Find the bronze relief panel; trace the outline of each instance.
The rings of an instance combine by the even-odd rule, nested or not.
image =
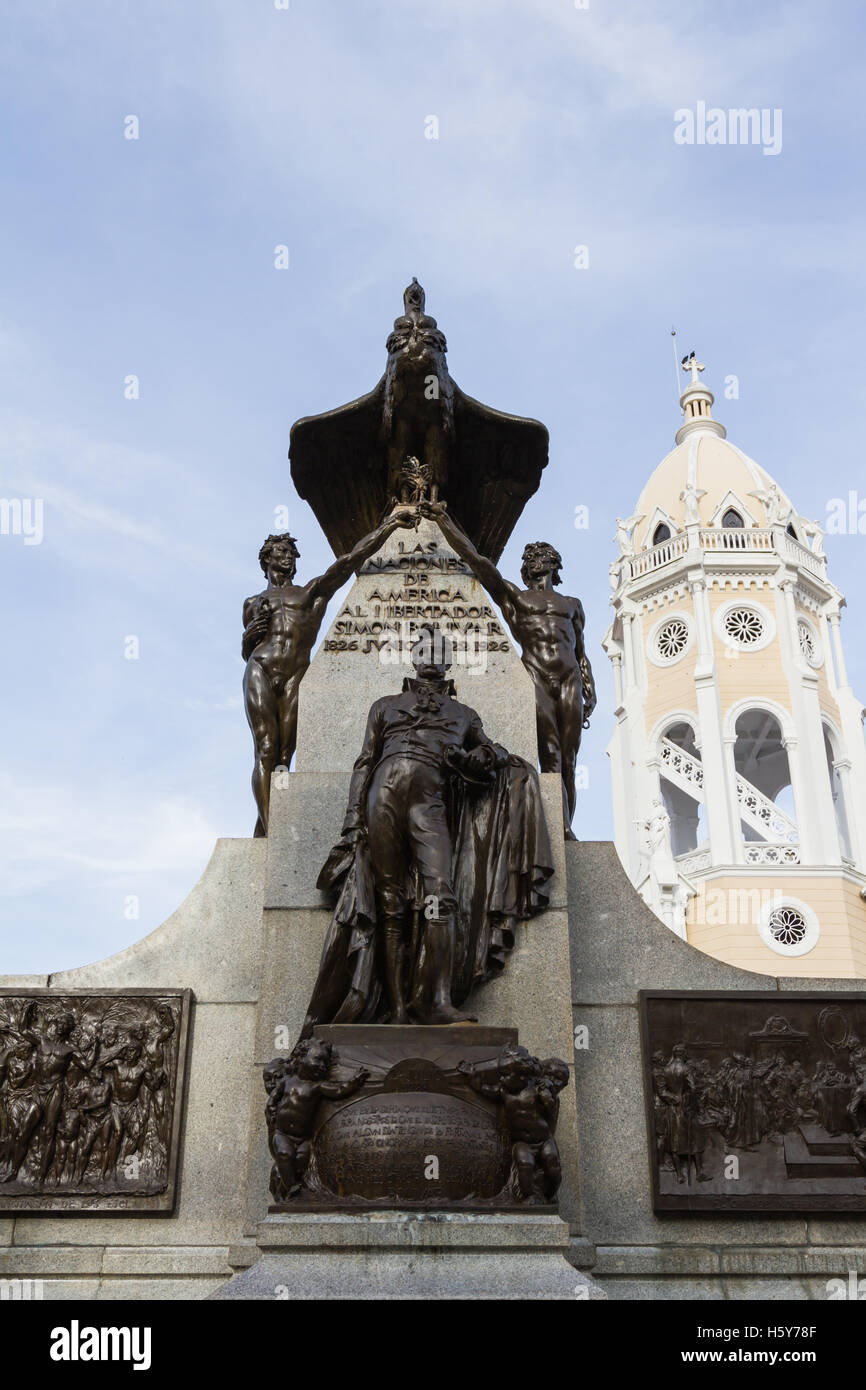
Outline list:
[[[91,990],[66,993],[46,989],[0,989],[0,1210],[8,1212],[171,1212],[175,1200],[191,1000],[190,990],[164,989]]]
[[[861,993],[705,992],[642,991],[640,995],[645,1092],[654,1211],[866,1211],[866,995]]]

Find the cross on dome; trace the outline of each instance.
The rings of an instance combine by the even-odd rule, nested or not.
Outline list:
[[[677,444],[681,443],[687,436],[696,430],[709,431],[724,439],[726,431],[723,425],[712,418],[713,393],[700,379],[700,374],[706,370],[705,364],[699,361],[693,349],[681,359],[681,370],[690,373],[690,378],[686,383],[680,398],[680,404],[683,415],[683,423],[675,435]]]
[[[699,384],[699,378],[698,374],[705,371],[705,364],[697,362],[696,354],[693,349],[690,353],[683,357],[681,366],[683,371],[691,371],[691,384]]]

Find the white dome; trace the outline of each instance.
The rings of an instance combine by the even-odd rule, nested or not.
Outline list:
[[[688,485],[705,494],[697,499],[701,526],[721,523],[721,511],[732,505],[742,513],[745,526],[766,527],[781,518],[786,520],[793,508],[790,500],[763,468],[713,428],[716,422],[712,421],[709,428],[695,427],[657,466],[638,499],[634,513],[642,518],[634,529],[635,548],[641,549],[653,545],[652,535],[661,520],[673,524],[672,529],[683,529],[686,523],[685,503],[681,496]]]

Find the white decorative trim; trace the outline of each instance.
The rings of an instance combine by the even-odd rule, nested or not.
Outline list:
[[[798,606],[807,610],[811,613],[814,613],[816,617],[820,615],[824,603],[826,599],[811,592],[798,583],[794,588],[794,596],[795,602]]]
[[[798,844],[800,839],[797,822],[779,807],[741,774],[735,772],[735,787],[740,817],[753,827],[766,840],[773,842],[783,841],[790,844]]]
[[[636,554],[652,548],[655,543],[652,538],[655,531],[660,524],[664,524],[669,528],[672,538],[683,531],[682,525],[674,520],[659,504],[650,516],[643,534],[643,539],[641,543],[636,549]]]
[[[640,603],[640,612],[648,614],[685,598],[689,597],[689,586],[687,580],[684,576],[681,581],[672,585],[668,584],[663,587],[649,592],[643,595],[636,601]]]
[[[766,607],[750,598],[738,599],[727,601],[717,609],[713,620],[716,634],[724,647],[744,652],[753,652],[765,649],[773,640],[776,634],[775,618]],[[753,614],[760,620],[762,627],[761,635],[753,641],[742,643],[733,640],[727,631],[726,624],[729,614],[738,609],[743,609]]]
[[[701,433],[695,432],[689,440],[687,448],[687,486],[694,489],[698,489],[698,450],[701,437]]]
[[[751,841],[744,844],[744,861],[747,866],[761,865],[786,866],[800,864],[800,850],[799,845],[786,843],[778,844]]]
[[[817,943],[820,933],[820,927],[817,915],[809,905],[801,900],[787,895],[778,898],[774,896],[761,907],[758,926],[758,932],[765,945],[778,954],[785,956],[801,956],[812,950]],[[771,921],[776,913],[787,908],[801,916],[805,929],[805,934],[801,940],[793,944],[786,944],[776,939],[771,930]]]
[[[679,872],[686,876],[704,871],[712,866],[712,855],[709,849],[694,850],[677,857],[674,861]]]
[[[700,751],[699,721],[694,711],[682,710],[678,711],[674,710],[661,717],[656,723],[650,733],[647,743],[651,757],[654,749],[656,757],[659,741],[666,736],[671,728],[679,724],[687,724],[693,732],[696,748]]]
[[[821,722],[824,730],[829,733],[834,762],[844,760],[845,756],[840,750],[844,748],[844,739],[841,729],[826,711],[822,709],[821,714]]]
[[[716,571],[706,570],[705,575],[708,588],[723,591],[727,589],[734,590],[742,586],[744,590],[753,589],[765,589],[775,587],[774,582],[778,560],[774,555],[772,571],[768,570],[764,572],[750,571],[746,572],[724,569]]]
[[[781,705],[765,696],[757,694],[740,700],[726,711],[724,719],[724,735],[733,742],[737,736],[736,724],[741,715],[753,709],[759,709],[774,716],[778,722],[787,750],[796,745],[797,731],[791,713]]]
[[[749,526],[758,527],[762,524],[750,509],[733,490],[729,490],[712,515],[709,524],[711,528],[721,528],[721,517],[730,509],[734,509],[744,518],[744,528]]]
[[[727,860],[719,860],[706,872],[712,879],[731,878],[746,887],[750,882],[779,881],[780,873],[778,866],[747,865]],[[837,881],[843,879],[866,891],[866,876],[854,868],[834,866],[798,865],[785,867],[785,884],[795,885],[798,878],[813,878]],[[775,888],[768,891],[779,893],[783,890]],[[784,894],[787,901],[787,886]],[[772,906],[779,905],[781,899]]]
[[[659,745],[659,774],[688,792],[694,800],[701,802],[705,800],[704,787],[705,769],[700,759],[695,757],[666,738],[661,738]]]
[[[650,630],[646,643],[647,654],[652,664],[658,667],[668,667],[677,663],[685,657],[695,644],[695,625],[692,616],[684,611],[678,610],[666,614],[657,621]],[[671,655],[665,656],[659,646],[659,639],[663,630],[670,624],[676,625],[685,631],[682,648]]]
[[[826,581],[826,555],[817,555],[808,547],[788,533],[785,525],[780,523],[774,528],[778,533],[778,547],[781,558],[788,564],[795,565],[799,570],[804,570],[820,582]]]

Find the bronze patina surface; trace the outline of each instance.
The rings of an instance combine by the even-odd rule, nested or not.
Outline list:
[[[336,555],[343,555],[377,526],[392,502],[402,496],[406,457],[421,459],[433,496],[448,500],[449,509],[484,555],[498,559],[528,499],[535,493],[548,460],[548,431],[540,422],[499,412],[466,395],[451,378],[446,361],[446,341],[434,318],[425,313],[425,292],[415,279],[404,293],[404,309],[387,340],[387,370],[373,391],[342,407],[296,421],[291,431],[290,455],[292,479],[300,496],[310,504]]]
[[[560,1092],[568,1081],[568,1067],[558,1059],[538,1060],[518,1044],[516,1030],[459,1025],[435,1026],[332,1025],[319,1027],[285,1059],[276,1059],[265,1068],[269,1141],[274,1163],[271,1178],[272,1210],[318,1210],[386,1208],[474,1210],[553,1209],[561,1175],[555,1136]]]
[[[50,989],[0,990],[0,1210],[11,1212],[171,1212],[175,1199],[191,997],[190,990],[106,989],[61,993]]]
[[[859,993],[645,992],[641,992],[643,1051],[654,1209],[659,1212],[756,1211],[866,1211],[866,995]]]
[[[416,511],[409,507],[395,507],[385,520],[324,572],[301,586],[294,582],[299,553],[294,538],[285,532],[268,536],[260,549],[259,562],[267,580],[267,588],[244,601],[241,655],[246,663],[243,681],[245,710],[254,741],[255,757],[252,785],[258,814],[253,834],[258,838],[267,834],[271,776],[277,766],[289,767],[296,748],[299,685],[310,664],[311,653],[330,599],[368,557],[375,553],[395,528],[415,525]]]
[[[488,738],[475,711],[457,700],[447,674],[451,660],[449,640],[439,632],[420,630],[412,650],[415,677],[405,679],[401,693],[379,699],[371,706],[363,746],[352,773],[342,834],[320,874],[317,886],[337,896],[302,1036],[322,1023],[456,1023],[472,1017],[460,1007],[477,987],[502,970],[513,943],[515,923],[545,910],[553,861],[535,769]]]
[[[561,774],[563,786],[563,808],[566,838],[574,838],[570,825],[576,806],[575,770],[582,736],[597,703],[594,679],[584,640],[585,616],[581,600],[556,592],[563,558],[549,542],[530,542],[524,548],[521,574],[523,589],[503,577],[492,562],[481,554],[442,504],[426,502],[421,505],[422,514],[434,518],[446,539],[500,608],[514,638],[521,649],[521,659],[535,686],[538,751],[541,772]]]

